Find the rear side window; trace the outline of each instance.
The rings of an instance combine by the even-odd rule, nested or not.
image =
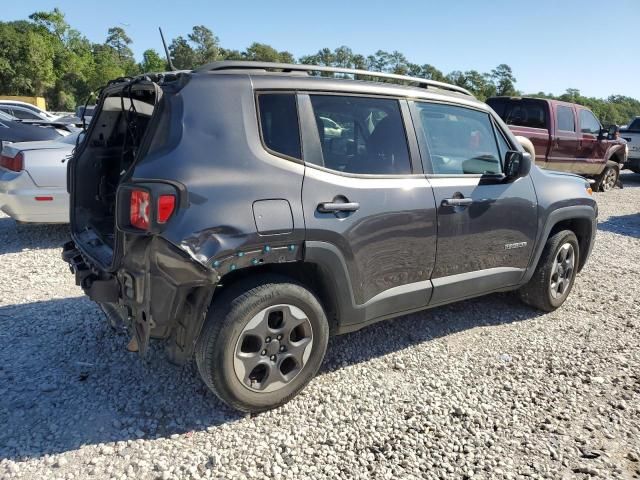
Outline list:
[[[628,130],[639,131],[640,131],[640,118],[637,118],[629,125]]]
[[[581,133],[585,133],[589,134],[598,135],[600,131],[601,127],[599,122],[593,114],[593,113],[588,110],[580,109],[580,121]]]
[[[411,173],[410,159],[405,131],[398,100],[349,96],[323,95],[310,95],[321,145],[324,167],[341,172],[360,174],[394,175]]]
[[[576,131],[573,109],[569,107],[558,105],[556,109],[556,114],[557,130],[572,132]]]
[[[278,154],[299,159],[301,159],[301,146],[296,101],[295,95],[287,93],[267,93],[258,95],[258,101],[261,133],[264,144],[268,149]]]
[[[422,128],[429,151],[434,174],[498,174],[502,172],[499,149],[495,132],[489,114],[464,107],[416,102]],[[507,148],[506,141],[504,147]]]
[[[546,129],[548,128],[547,108],[545,103],[533,100],[505,99],[491,99],[487,102],[505,122],[509,125]]]

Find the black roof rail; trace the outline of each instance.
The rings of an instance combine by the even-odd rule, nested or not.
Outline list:
[[[284,73],[297,72],[321,72],[338,73],[358,75],[379,78],[383,78],[415,83],[426,88],[431,87],[461,93],[466,95],[473,96],[469,91],[461,87],[442,82],[416,77],[389,73],[347,68],[300,64],[291,64],[270,62],[248,61],[229,61],[218,61],[206,64],[193,71],[199,73],[212,71],[233,70],[273,70],[280,71]]]

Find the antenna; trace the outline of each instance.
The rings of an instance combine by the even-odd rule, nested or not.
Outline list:
[[[171,71],[176,71],[176,69],[173,64],[165,41],[163,33],[161,28],[159,26],[159,31],[160,33],[168,64]]]

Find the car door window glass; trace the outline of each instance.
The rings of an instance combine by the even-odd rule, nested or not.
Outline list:
[[[296,99],[294,94],[277,94],[265,93],[258,96],[260,123],[262,138],[265,146],[269,149],[276,153],[295,158],[301,159],[301,145],[297,112]]]
[[[375,174],[390,175],[411,173],[411,164],[405,131],[398,100],[347,96],[325,95],[310,95],[320,141],[324,167],[341,172],[359,174]]]
[[[501,116],[505,122],[510,125],[521,126],[532,128],[539,128],[543,129],[547,128],[546,110],[543,103],[535,101],[514,100],[506,103],[503,114]]]
[[[428,147],[434,174],[498,174],[502,172],[501,157],[491,119],[487,113],[462,107],[447,105],[416,102],[419,117]]]
[[[598,135],[600,131],[601,127],[599,122],[592,113],[588,110],[580,109],[580,119],[581,133],[585,133],[589,134]]]
[[[556,113],[557,129],[563,131],[574,132],[576,131],[573,110],[572,108],[564,106],[557,106]]]
[[[25,109],[14,108],[13,111],[13,116],[19,119],[24,120],[41,120],[41,118],[37,115]]]

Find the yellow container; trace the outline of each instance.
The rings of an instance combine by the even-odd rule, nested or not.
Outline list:
[[[43,97],[25,96],[1,95],[0,96],[0,100],[10,100],[19,101],[31,104],[46,111],[46,102]]]

